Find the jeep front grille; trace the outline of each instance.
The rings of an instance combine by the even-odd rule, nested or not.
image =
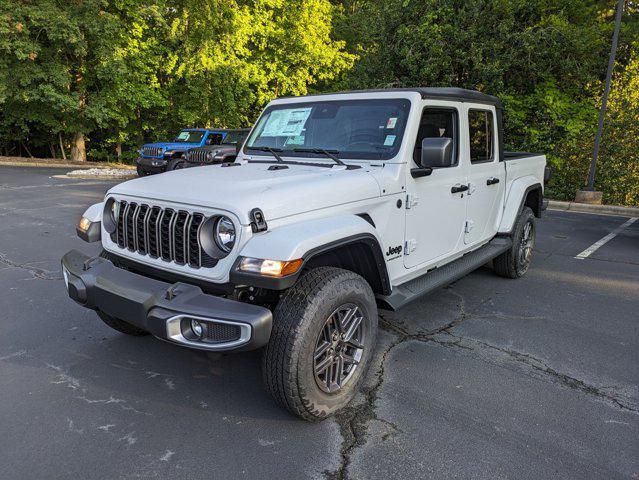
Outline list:
[[[208,162],[207,157],[209,150],[203,149],[197,149],[189,151],[189,159],[188,157],[189,162],[198,163],[206,163]]]
[[[117,227],[111,235],[111,240],[121,248],[154,258],[160,258],[165,261],[197,268],[203,267],[212,268],[217,264],[217,260],[205,253],[199,241],[199,231],[207,217],[200,213],[190,213],[183,210],[176,210],[132,202],[119,201]]]
[[[162,155],[162,148],[160,147],[144,147],[143,150],[143,155],[146,156],[153,157],[157,157]]]

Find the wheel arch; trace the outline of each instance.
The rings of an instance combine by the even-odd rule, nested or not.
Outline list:
[[[516,180],[511,187],[507,197],[503,216],[498,231],[501,234],[510,234],[517,219],[524,207],[529,206],[532,210],[536,218],[540,218],[543,210],[543,188],[541,183],[536,179],[532,179],[525,177]]]
[[[369,234],[360,234],[338,240],[309,251],[304,258],[303,270],[326,266],[341,268],[358,274],[366,280],[376,294],[389,295],[391,290],[390,282],[383,254],[379,243],[375,237]]]
[[[230,279],[232,283],[276,290],[284,290],[292,286],[304,271],[321,266],[330,266],[345,269],[361,275],[369,284],[375,293],[389,294],[391,286],[385,260],[376,230],[367,220],[356,215],[343,215],[338,217],[317,219],[284,226],[257,235],[250,239],[240,253],[230,272]],[[238,267],[242,257],[283,260],[303,259],[302,267],[294,274],[279,278],[271,278],[239,271]]]

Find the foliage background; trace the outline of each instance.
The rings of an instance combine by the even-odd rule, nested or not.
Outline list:
[[[182,126],[238,127],[251,125],[267,101],[279,96],[348,89],[411,86],[456,86],[476,89],[502,97],[506,107],[507,149],[546,152],[555,172],[547,193],[557,199],[570,199],[586,181],[614,23],[615,1],[555,0],[185,0],[0,0],[0,153],[5,155],[62,156],[62,151],[76,159],[131,161],[142,142],[169,138]],[[618,53],[595,186],[604,191],[604,202],[639,206],[639,4],[626,0]]]

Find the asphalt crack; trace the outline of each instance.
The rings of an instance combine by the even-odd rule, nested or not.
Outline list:
[[[348,406],[336,414],[335,419],[339,427],[343,440],[340,450],[341,460],[339,468],[333,472],[325,472],[325,477],[329,480],[349,480],[349,469],[354,451],[365,444],[371,422],[381,422],[391,430],[381,436],[383,442],[401,429],[391,421],[379,417],[376,411],[376,403],[379,392],[384,382],[386,360],[393,349],[406,342],[413,341],[436,344],[446,348],[454,348],[472,352],[485,352],[492,356],[497,352],[518,363],[523,364],[555,383],[573,390],[580,391],[625,411],[639,413],[637,407],[598,387],[589,384],[584,381],[553,369],[543,361],[531,355],[458,335],[452,332],[454,328],[473,317],[467,310],[463,296],[457,292],[448,290],[459,299],[459,312],[453,320],[441,326],[425,331],[410,332],[402,326],[387,319],[383,313],[379,313],[379,327],[395,336],[393,341],[382,350],[372,385],[365,387],[360,391],[364,400]]]
[[[26,271],[31,274],[34,278],[46,280],[61,280],[63,277],[59,275],[53,275],[51,271],[46,270],[31,266],[27,264],[21,264],[13,261],[7,258],[6,254],[0,253],[0,263],[5,265],[9,267],[18,268]]]
[[[420,333],[410,333],[400,326],[391,322],[385,318],[383,313],[379,313],[379,325],[381,329],[393,334],[395,338],[381,353],[373,385],[362,388],[363,401],[348,406],[335,415],[335,419],[339,427],[343,440],[340,450],[341,460],[339,468],[334,472],[325,472],[325,477],[329,480],[348,480],[352,453],[366,442],[369,426],[372,421],[380,422],[389,428],[388,432],[382,435],[382,440],[385,441],[394,434],[401,431],[397,425],[390,421],[378,416],[375,405],[377,400],[379,391],[383,385],[386,361],[391,351],[396,347],[408,341],[414,340],[439,342],[432,337],[447,332],[470,318],[470,314],[466,310],[464,298],[456,292],[450,290],[459,300],[459,312],[455,319],[431,331]]]
[[[524,364],[533,370],[543,375],[548,377],[556,383],[562,385],[571,389],[580,391],[608,402],[622,410],[639,413],[639,408],[631,402],[627,402],[612,394],[606,391],[606,387],[599,387],[589,384],[582,380],[558,371],[550,366],[542,360],[528,354],[505,348],[496,346],[489,343],[474,339],[471,339],[448,332],[446,333],[457,340],[453,342],[445,342],[441,340],[435,340],[441,344],[445,343],[449,345],[458,346],[470,350],[476,351],[480,349],[486,351],[498,352],[507,356],[516,362]]]

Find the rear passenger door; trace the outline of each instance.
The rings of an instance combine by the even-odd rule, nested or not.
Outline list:
[[[496,112],[494,108],[483,105],[468,105],[466,109],[467,141],[466,154],[469,161],[467,207],[467,216],[464,235],[464,243],[469,246],[483,242],[491,238],[496,234],[501,213],[505,188],[505,172],[504,165],[499,160]]]

